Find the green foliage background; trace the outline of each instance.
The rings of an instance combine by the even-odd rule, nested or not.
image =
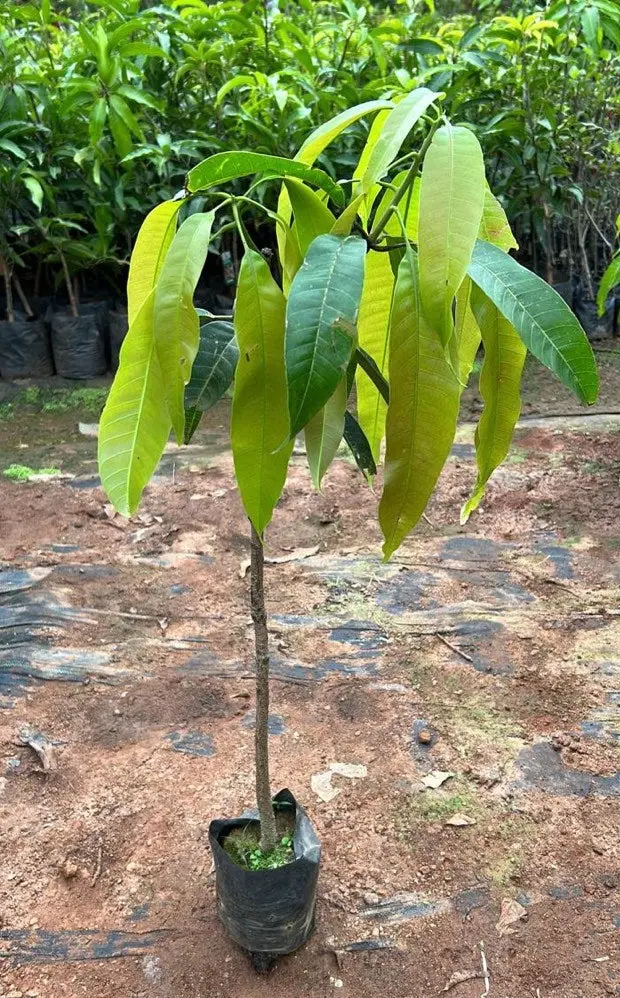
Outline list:
[[[58,283],[61,250],[74,275],[97,265],[120,288],[139,221],[150,208],[183,186],[185,174],[198,160],[229,148],[292,156],[309,130],[348,106],[386,94],[404,94],[420,84],[447,93],[443,108],[452,120],[472,123],[483,147],[490,184],[504,204],[521,248],[521,258],[552,281],[578,273],[590,298],[614,246],[620,172],[620,11],[615,0],[573,0],[543,5],[489,1],[459,3],[422,0],[358,5],[352,0],[247,0],[163,0],[158,4],[129,0],[81,3],[42,2],[5,4],[0,11],[0,250],[24,276],[38,271],[49,284]],[[316,164],[333,175],[345,176],[357,159],[368,125],[360,120]]]

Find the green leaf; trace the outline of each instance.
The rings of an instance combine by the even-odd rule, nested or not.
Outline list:
[[[355,214],[359,212],[363,225],[366,226],[373,203],[380,189],[379,184],[371,185],[367,193],[359,184],[366,172],[369,160],[383,130],[386,121],[391,113],[391,109],[378,111],[373,121],[365,144],[353,174],[354,184],[352,190],[352,201],[358,200],[361,191],[361,200]],[[349,234],[351,228],[346,232],[340,234]],[[348,207],[352,210],[351,203]]]
[[[116,92],[127,99],[139,104],[146,106],[154,110],[161,110],[160,103],[153,97],[144,90],[126,84],[122,84],[117,87]]]
[[[455,325],[455,336],[458,361],[459,378],[462,389],[467,385],[481,341],[481,334],[471,304],[472,278],[466,277],[458,289],[456,296]]]
[[[386,559],[396,550],[421,517],[447,458],[455,435],[460,395],[460,387],[448,362],[440,338],[422,310],[416,254],[408,247],[399,267],[394,295],[390,336],[390,402],[387,415],[384,489],[379,507],[379,519],[384,538],[383,552]]]
[[[333,395],[305,427],[304,432],[307,459],[314,487],[320,489],[322,479],[338,450],[343,436],[348,393],[346,377],[342,377]]]
[[[481,331],[484,350],[484,359],[479,382],[480,393],[484,402],[484,408],[476,429],[476,458],[478,470],[477,480],[471,497],[464,505],[461,514],[461,523],[465,523],[470,515],[479,505],[484,495],[486,484],[494,471],[508,454],[513,433],[521,409],[520,386],[523,367],[527,351],[513,327],[490,300],[477,288],[473,288],[472,305],[478,326]]]
[[[283,489],[293,443],[281,446],[288,436],[288,419],[284,362],[285,298],[270,273],[269,267],[262,255],[248,248],[242,259],[239,275],[235,307],[235,330],[239,352],[239,361],[236,368],[231,423],[231,438],[236,477],[244,508],[259,535],[263,534]]]
[[[98,446],[99,472],[103,487],[115,509],[124,516],[131,516],[138,507],[142,492],[156,468],[168,439],[171,423],[165,399],[163,378],[153,339],[153,318],[154,296],[152,292],[143,303],[124,340],[120,355],[120,364],[99,423]]]
[[[330,232],[335,222],[335,218],[333,214],[316,193],[302,183],[289,178],[284,181],[290,198],[294,216],[295,229],[302,260],[305,255],[310,244],[317,236]]]
[[[468,272],[472,279],[485,293],[514,327],[528,349],[586,404],[595,403],[598,393],[598,375],[592,349],[580,324],[563,300],[545,281],[521,266],[511,257],[492,244],[477,241]]]
[[[111,106],[123,122],[129,132],[141,141],[144,141],[144,134],[139,123],[125,101],[116,95],[111,95],[110,100]]]
[[[234,327],[232,323],[220,320],[201,323],[199,347],[192,368],[191,378],[185,389],[184,404],[186,409],[193,408],[201,412],[207,411],[219,401],[232,383],[239,353],[234,336]]]
[[[44,194],[41,184],[37,178],[31,175],[26,175],[22,178],[24,184],[30,195],[31,199],[40,212],[42,209]]]
[[[620,282],[620,255],[616,255],[612,260],[606,269],[601,279],[596,299],[598,315],[600,317],[603,315],[607,298],[609,294]]]
[[[191,441],[199,425],[203,415],[202,411],[194,407],[187,407],[186,405],[185,413],[184,444],[188,445]]]
[[[377,468],[368,439],[354,416],[347,410],[345,414],[345,420],[343,436],[354,458],[359,469],[369,482],[377,474]]]
[[[216,95],[215,106],[218,107],[229,92],[240,87],[245,86],[256,87],[257,81],[255,76],[246,74],[238,74],[225,82]]]
[[[505,212],[502,206],[492,193],[487,184],[485,191],[483,212],[478,237],[480,239],[500,247],[503,251],[507,252],[511,249],[519,249],[518,244],[512,232]]]
[[[244,151],[216,153],[190,170],[187,179],[187,187],[190,192],[195,192],[242,177],[255,174],[264,174],[271,177],[294,177],[324,190],[339,205],[344,204],[344,192],[323,170],[311,168],[300,162],[282,157]]]
[[[199,318],[193,303],[194,292],[207,256],[214,212],[203,214],[197,213],[188,217],[179,228],[165,257],[155,292],[154,338],[165,386],[165,393],[176,438],[180,444],[184,438],[184,389],[190,379],[192,367],[199,345]]]
[[[368,162],[360,183],[361,190],[367,194],[374,184],[383,177],[398,154],[404,141],[415,124],[434,101],[438,99],[439,94],[423,87],[412,91],[397,104],[387,117],[380,135],[369,156]]]
[[[89,119],[89,137],[92,145],[97,145],[102,136],[104,126],[108,112],[108,106],[105,98],[99,98],[93,105]]]
[[[422,304],[429,321],[437,330],[444,345],[448,343],[453,330],[452,309],[453,298],[466,273],[482,219],[485,187],[484,165],[481,148],[474,134],[468,128],[445,125],[436,132],[424,160],[421,179],[419,217],[419,273]]]
[[[182,201],[166,201],[154,208],[146,217],[139,231],[131,257],[127,289],[129,325],[133,323],[146,299],[156,284],[165,258],[175,233],[178,212],[181,206]]]
[[[394,286],[394,277],[388,253],[371,251],[367,255],[363,289],[358,322],[358,337],[360,347],[372,357],[383,375],[387,375],[390,313]],[[356,375],[357,401],[357,419],[368,440],[375,462],[379,459],[380,449],[385,430],[385,422],[387,407],[378,390],[362,368],[358,368]]]
[[[295,436],[323,406],[334,392],[346,369],[356,343],[356,326],[364,276],[366,243],[358,236],[337,237],[330,234],[320,236],[310,245],[304,261],[291,286],[287,304],[285,350],[291,437]]]
[[[133,147],[131,137],[131,133],[114,107],[110,106],[108,120],[114,143],[117,154],[122,159],[130,153]]]
[[[4,149],[6,151],[11,153],[22,160],[26,159],[26,153],[15,143],[11,140],[6,138],[0,138],[0,149]]]

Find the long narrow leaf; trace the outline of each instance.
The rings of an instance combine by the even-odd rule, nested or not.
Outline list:
[[[259,174],[274,177],[294,177],[325,190],[336,204],[344,204],[344,191],[322,170],[310,167],[299,161],[276,156],[244,151],[216,153],[200,163],[189,172],[187,179],[187,189],[191,192],[203,190],[241,177]]]
[[[346,377],[342,377],[336,389],[332,396],[306,426],[304,430],[304,436],[306,448],[306,454],[314,487],[319,490],[323,478],[337,452],[341,442],[344,430],[347,401],[347,384]]]
[[[477,241],[468,271],[472,279],[491,300],[514,327],[528,349],[586,404],[595,403],[598,393],[598,375],[592,349],[580,324],[563,300],[546,282],[520,265],[510,256],[492,244]]]
[[[408,247],[399,268],[394,296],[390,337],[390,402],[387,413],[385,474],[383,494],[379,506],[379,519],[384,538],[383,552],[386,559],[396,550],[421,517],[447,458],[455,435],[460,393],[459,384],[447,360],[438,334],[428,322],[422,309],[416,255]]]
[[[490,300],[475,286],[472,295],[472,305],[478,327],[481,331],[484,350],[484,360],[480,376],[480,393],[484,402],[484,408],[476,430],[476,457],[478,476],[472,495],[462,509],[460,522],[465,523],[469,516],[478,506],[483,498],[486,484],[494,471],[507,456],[515,426],[520,412],[520,384],[523,367],[527,351],[513,327]]]
[[[122,515],[129,516],[136,511],[144,488],[156,468],[169,436],[171,422],[165,398],[163,378],[153,339],[153,318],[154,296],[151,292],[130,327],[121,349],[119,368],[100,419],[98,441],[99,471],[103,487],[113,505]]]
[[[180,227],[165,258],[155,290],[154,338],[164,380],[166,398],[177,441],[182,444],[184,438],[184,389],[190,379],[192,367],[199,345],[199,318],[193,303],[194,292],[207,256],[214,213],[197,213],[188,217]]]
[[[200,421],[202,414],[214,406],[223,396],[232,383],[239,354],[234,335],[234,328],[231,322],[217,320],[209,322],[203,322],[200,327],[200,341],[198,351],[192,369],[191,379],[186,387],[184,397],[185,419],[185,428],[184,443],[189,443]]]
[[[138,234],[131,258],[127,290],[128,306],[128,319],[130,325],[134,322],[142,306],[157,282],[165,257],[174,237],[178,212],[181,206],[182,201],[166,201],[154,208],[146,217]]]
[[[351,452],[359,469],[367,480],[371,481],[378,471],[376,465],[369,442],[361,427],[353,415],[347,410],[345,414],[345,420],[343,437]]]
[[[386,119],[379,137],[370,154],[360,185],[363,192],[367,193],[376,182],[381,179],[388,170],[412,128],[432,103],[438,99],[439,94],[423,86],[412,91],[395,106]]]
[[[311,242],[318,236],[330,232],[335,222],[335,217],[329,209],[315,192],[300,182],[289,178],[284,181],[290,198],[294,216],[296,236],[303,259]]]
[[[287,439],[289,424],[286,400],[284,353],[285,298],[272,277],[266,260],[254,250],[247,249],[242,260],[239,275],[235,311],[235,330],[239,352],[239,361],[236,368],[231,421],[231,438],[236,478],[244,509],[261,537],[284,487],[292,443],[282,448],[282,442]]]
[[[358,323],[359,344],[373,359],[382,375],[387,375],[388,361],[389,324],[394,280],[389,254],[381,252],[370,251],[367,255],[365,276]],[[357,400],[357,418],[369,442],[374,459],[378,460],[385,429],[386,405],[378,390],[363,368],[359,367],[356,376]]]
[[[467,271],[481,222],[484,203],[485,181],[483,156],[478,140],[468,128],[445,125],[436,132],[424,160],[421,179],[419,217],[419,266],[420,290],[423,307],[429,320],[439,333],[443,344],[447,344],[453,331],[452,308],[453,299]]]
[[[357,319],[363,283],[366,245],[363,239],[353,236],[342,238],[331,235],[320,235],[311,245],[290,289],[286,311],[286,336],[285,345],[291,437],[300,432],[331,396],[346,370],[355,345]]]
[[[607,298],[609,294],[620,282],[620,255],[616,255],[612,260],[606,269],[601,279],[596,299],[598,315],[600,317],[603,315]]]

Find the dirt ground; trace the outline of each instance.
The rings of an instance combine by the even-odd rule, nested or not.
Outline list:
[[[238,815],[252,800],[252,651],[246,570],[247,531],[223,444],[224,406],[183,454],[171,447],[138,515],[130,523],[112,515],[96,480],[95,439],[78,432],[75,412],[16,414],[0,426],[1,462],[60,467],[76,477],[49,483],[0,481],[0,991],[3,998],[326,998],[334,993],[360,998],[479,998],[589,998],[620,993],[620,751],[620,417],[552,419],[522,424],[508,462],[495,476],[482,509],[459,528],[458,510],[474,479],[473,427],[464,423],[426,520],[387,566],[380,562],[375,496],[346,459],[336,461],[319,496],[312,493],[302,454],[294,457],[286,489],[268,536],[267,579],[273,658],[271,743],[273,788],[289,787],[307,808],[323,844],[316,932],[306,947],[260,978],[218,924],[207,834],[211,818]],[[323,803],[310,787],[313,774],[326,772],[333,761],[363,765],[366,777],[332,777],[337,796]],[[614,355],[602,410],[620,409]],[[436,772],[450,774],[437,789],[428,786]]]

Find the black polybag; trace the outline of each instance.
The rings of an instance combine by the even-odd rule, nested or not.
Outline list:
[[[47,327],[42,319],[0,322],[0,376],[6,379],[35,377],[39,378],[52,376],[54,372]]]
[[[215,866],[219,916],[228,933],[239,945],[250,953],[262,953],[276,956],[293,952],[305,943],[313,931],[321,845],[308,816],[289,790],[283,789],[274,798],[274,807],[293,807],[295,814],[293,845],[296,858],[293,862],[272,870],[248,871],[237,865],[224,850],[221,841],[234,829],[246,825],[249,820],[258,820],[258,811],[252,810],[237,818],[210,822],[209,839]]]
[[[52,346],[57,375],[76,380],[95,378],[106,373],[105,345],[103,331],[95,315],[80,315],[76,317],[61,313],[55,313],[52,317]]]

